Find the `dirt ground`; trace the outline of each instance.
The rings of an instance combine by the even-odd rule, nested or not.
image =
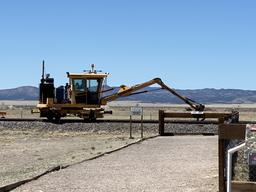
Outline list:
[[[139,133],[134,135],[135,139],[129,139],[129,134],[127,133],[94,132],[76,131],[69,131],[67,132],[59,130],[44,130],[36,128],[24,129],[10,129],[0,127],[0,187],[6,185],[22,180],[31,178],[40,174],[56,166],[63,166],[73,164],[98,155],[115,149],[136,141],[140,139]],[[213,111],[230,111],[237,108],[241,111],[240,120],[255,120],[255,105],[210,105],[208,110]],[[17,118],[21,117],[26,118],[34,118],[38,117],[38,114],[31,116],[30,111],[33,107],[34,103],[28,105],[25,103],[11,103],[5,102],[5,106],[13,105],[13,107],[3,110],[7,112],[7,117]],[[179,111],[185,106],[175,105],[143,104],[145,117],[143,119],[158,119],[158,109]],[[129,118],[130,111],[130,106],[137,104],[135,103],[130,103],[126,104],[121,102],[108,106],[113,112],[112,116],[106,115],[106,119],[124,119]],[[146,136],[152,136],[152,133],[145,133]]]
[[[133,142],[139,139],[139,135],[135,135],[135,139],[129,139],[127,134],[94,133],[69,131],[69,132],[43,130],[41,129],[27,129],[20,130],[8,129],[0,127],[0,187],[9,184],[22,180],[31,178],[40,174],[56,166],[63,166],[73,164],[98,155],[105,152],[110,151]]]
[[[218,192],[217,143],[217,136],[212,137],[198,136],[176,136],[174,137],[159,137],[136,144],[122,150],[106,155],[94,160],[85,162],[44,176],[35,181],[33,181],[14,190],[16,192],[28,192],[32,191],[49,192],[68,192],[72,191],[77,192],[134,192],[154,192],[158,191],[163,192]]]

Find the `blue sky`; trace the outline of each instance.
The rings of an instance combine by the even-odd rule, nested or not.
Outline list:
[[[64,84],[66,80],[66,72],[79,72],[90,67],[90,63],[95,63],[98,69],[111,73],[108,81],[110,85],[116,85],[124,84],[131,85],[146,81],[155,77],[159,77],[172,87],[184,89],[206,88],[236,88],[256,90],[256,1],[251,0],[140,0],[23,0],[1,0],[0,5],[0,63],[1,69],[0,82],[0,89],[28,85],[38,86],[41,72],[41,60],[46,60],[47,71],[55,78],[56,85]]]

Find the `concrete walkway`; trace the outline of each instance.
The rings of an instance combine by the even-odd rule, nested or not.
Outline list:
[[[198,192],[217,191],[217,137],[191,136],[176,136],[174,137],[160,137],[142,142],[143,143],[134,145],[122,150],[99,158],[94,160],[73,166],[64,170],[52,173],[32,182],[18,188],[13,191],[21,191],[26,192],[30,191],[37,192],[69,192],[73,191],[84,192],[135,192],[155,192],[159,191],[164,192]]]

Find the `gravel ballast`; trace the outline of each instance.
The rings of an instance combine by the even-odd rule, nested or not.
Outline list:
[[[70,123],[58,124],[43,122],[26,122],[4,121],[0,121],[0,127],[4,127],[10,129],[20,129],[18,130],[27,129],[37,129],[48,130],[71,131],[78,131],[95,132],[118,133],[128,133],[130,128],[130,123],[106,123],[108,122],[100,123]],[[180,134],[193,134],[208,133],[217,134],[217,125],[197,125],[179,124],[175,124],[165,123],[165,131],[168,132]],[[145,123],[143,126],[145,132],[149,132],[154,134],[158,134],[159,126],[157,123]],[[133,132],[139,132],[141,124],[139,123],[132,123]]]

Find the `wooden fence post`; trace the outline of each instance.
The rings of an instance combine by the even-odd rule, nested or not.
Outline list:
[[[163,110],[159,110],[159,134],[160,136],[164,136],[164,124],[165,126],[164,119],[164,111]]]
[[[224,173],[225,163],[225,140],[221,138],[220,137],[220,125],[224,123],[225,122],[224,118],[219,118],[218,132],[219,132],[218,146],[219,160],[219,192],[226,192],[225,183],[225,177]]]

